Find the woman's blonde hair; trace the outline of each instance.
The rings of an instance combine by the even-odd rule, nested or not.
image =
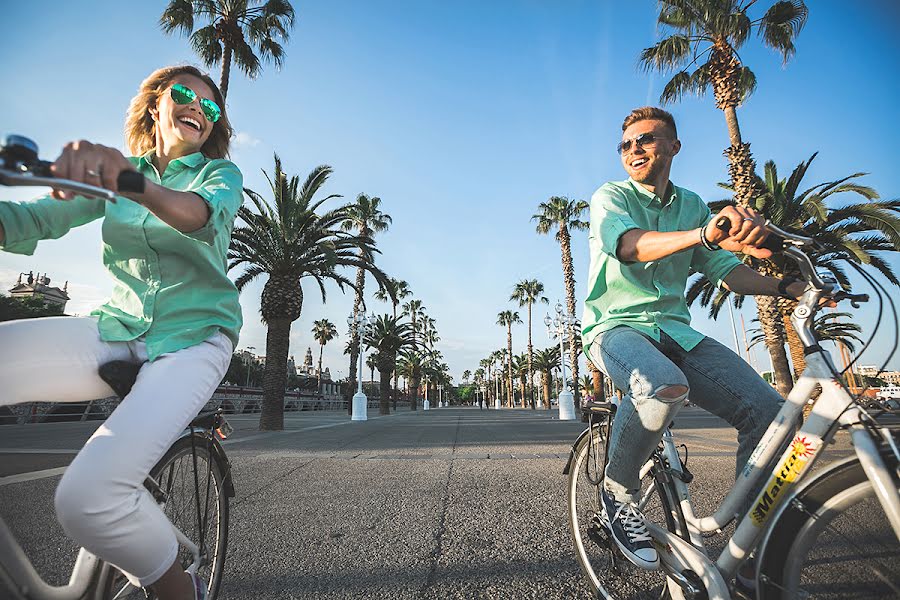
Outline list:
[[[125,129],[125,139],[128,152],[134,156],[140,156],[156,148],[156,122],[149,111],[157,107],[159,98],[169,87],[172,80],[179,75],[187,74],[199,78],[213,90],[215,101],[221,111],[220,117],[214,124],[210,136],[201,148],[201,152],[210,159],[227,158],[229,151],[229,146],[233,131],[226,112],[224,99],[217,85],[207,74],[190,65],[184,65],[160,68],[149,75],[141,84],[137,95],[132,99],[126,116]]]

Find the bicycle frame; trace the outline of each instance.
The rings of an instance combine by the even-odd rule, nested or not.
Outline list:
[[[35,570],[32,564],[3,519],[0,517],[0,577],[12,591],[20,597],[30,600],[83,600],[86,596],[103,561],[83,548],[80,549],[68,583],[63,586],[52,586],[45,582]],[[188,549],[192,554],[193,562],[189,569],[196,569],[200,564],[201,559],[199,547],[184,535],[182,531],[172,524],[177,539],[180,545]],[[178,439],[191,435],[201,430],[187,427]],[[152,483],[158,487],[157,482]]]
[[[855,451],[875,490],[896,535],[900,538],[900,499],[887,468],[870,433],[860,424],[861,411],[833,375],[834,369],[829,355],[820,348],[807,355],[807,367],[741,473],[737,481],[713,515],[701,518],[694,515],[687,484],[681,479],[682,465],[670,431],[663,436],[663,453],[673,474],[672,480],[687,524],[690,543],[653,523],[647,523],[651,534],[657,542],[661,562],[677,574],[688,568],[698,574],[709,592],[710,598],[730,598],[727,582],[777,520],[777,515],[796,491],[795,486],[802,480],[819,456],[821,448],[832,439],[839,424],[849,427]],[[739,504],[762,482],[763,476],[767,476],[765,484],[715,563],[707,556],[702,534],[720,530],[736,517]],[[788,440],[801,412],[817,383],[823,391],[810,415],[771,472],[763,470]]]

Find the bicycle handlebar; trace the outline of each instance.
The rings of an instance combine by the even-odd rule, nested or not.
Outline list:
[[[38,148],[34,142],[22,136],[9,135],[0,149],[0,184],[8,186],[39,186],[65,190],[86,196],[96,197],[111,201],[115,200],[116,194],[107,189],[66,179],[55,178],[50,170],[52,163],[38,158]],[[145,186],[145,176],[137,171],[122,171],[117,178],[117,185],[121,192],[143,193]]]

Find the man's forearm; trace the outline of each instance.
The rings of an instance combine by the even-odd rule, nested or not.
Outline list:
[[[723,286],[733,293],[745,295],[764,295],[775,296],[779,295],[778,286],[781,280],[777,278],[765,276],[745,265],[741,264],[733,269],[723,280]]]
[[[623,234],[620,238],[617,254],[620,260],[627,262],[647,262],[660,259],[694,247],[700,244],[700,229],[695,229],[687,231],[665,232],[660,232],[637,229],[633,229]]]

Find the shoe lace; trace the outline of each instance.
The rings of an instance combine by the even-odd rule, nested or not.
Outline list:
[[[622,503],[618,508],[615,515],[614,520],[619,520],[629,539],[632,543],[637,542],[648,542],[652,540],[645,523],[643,515],[634,504],[628,503]]]

